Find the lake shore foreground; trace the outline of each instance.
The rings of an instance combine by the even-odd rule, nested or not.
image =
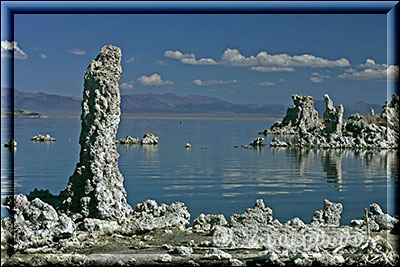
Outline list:
[[[200,215],[189,228],[190,214],[183,202],[175,202],[168,206],[149,199],[133,208],[127,203],[123,177],[118,168],[118,153],[114,144],[120,118],[120,97],[118,83],[121,73],[121,49],[110,45],[103,47],[97,58],[90,63],[85,74],[84,95],[82,105],[82,128],[79,142],[81,146],[79,161],[65,189],[55,196],[44,190],[34,190],[28,195],[8,196],[4,202],[10,216],[1,220],[2,266],[39,266],[56,265],[63,266],[82,265],[86,266],[105,265],[153,265],[157,264],[198,266],[205,265],[248,266],[262,264],[310,266],[308,265],[397,265],[399,257],[397,253],[399,219],[383,213],[378,204],[372,203],[363,218],[355,218],[349,226],[341,225],[340,220],[343,207],[341,203],[335,203],[325,200],[322,209],[314,212],[310,225],[295,217],[284,224],[273,218],[273,211],[259,199],[252,208],[248,208],[243,214],[233,214],[228,222],[223,215]]]

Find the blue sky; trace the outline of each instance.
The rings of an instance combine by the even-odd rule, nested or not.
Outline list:
[[[26,92],[43,92],[68,96],[81,97],[82,93],[84,72],[90,61],[95,58],[102,46],[109,44],[120,46],[123,56],[122,62],[123,72],[120,83],[121,94],[154,93],[173,93],[179,95],[193,94],[211,96],[238,103],[271,104],[275,103],[290,104],[292,93],[311,95],[320,100],[324,93],[328,93],[336,104],[346,104],[360,101],[381,104],[386,100],[386,81],[399,71],[397,66],[387,65],[387,42],[386,15],[272,15],[268,14],[252,15],[111,15],[60,15],[26,14],[14,16],[14,33],[17,44],[13,44],[15,59],[15,88]],[[7,56],[11,45],[2,40],[2,58]]]

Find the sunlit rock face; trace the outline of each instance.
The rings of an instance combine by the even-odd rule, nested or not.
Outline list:
[[[304,132],[308,132],[317,130],[321,128],[321,123],[318,117],[318,113],[314,106],[314,102],[313,97],[309,96],[305,96],[294,94],[292,97],[294,106],[288,109],[286,115],[281,122],[275,122],[269,131],[268,130],[264,133],[273,134],[296,134]]]
[[[116,148],[115,140],[120,119],[120,93],[118,84],[122,71],[120,63],[122,54],[118,47],[108,45],[103,47],[95,60],[91,61],[85,73],[81,120],[81,132],[79,142],[81,147],[80,154],[80,160],[66,188],[62,193],[64,200],[61,208],[71,213],[79,213],[86,217],[105,219],[125,219],[132,211],[126,200],[126,192],[123,186],[123,178],[118,167],[118,159],[119,155]]]

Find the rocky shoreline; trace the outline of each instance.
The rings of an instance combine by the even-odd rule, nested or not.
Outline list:
[[[48,190],[34,190],[28,195],[17,195],[5,197],[4,204],[10,215],[1,220],[1,266],[8,266],[100,266],[156,265],[160,264],[190,266],[208,265],[247,266],[264,264],[283,265],[386,265],[391,266],[397,264],[399,257],[397,253],[399,218],[384,214],[376,203],[371,204],[363,218],[353,220],[350,226],[340,224],[343,205],[324,200],[323,209],[316,211],[308,225],[297,217],[283,223],[273,218],[273,211],[260,199],[242,214],[233,214],[228,222],[223,215],[202,214],[190,224],[190,214],[184,203],[175,202],[170,205],[160,204],[153,200],[147,200],[133,208],[127,203],[123,177],[118,168],[118,154],[115,140],[120,118],[120,95],[118,84],[121,73],[121,49],[110,45],[102,48],[98,56],[89,65],[85,73],[85,77],[82,106],[79,162],[65,189],[57,196],[50,194]],[[140,144],[158,144],[158,137],[147,133]],[[252,146],[262,146],[263,137],[252,141]]]
[[[398,149],[399,137],[399,95],[393,94],[391,102],[384,105],[379,115],[372,110],[368,116],[364,116],[356,113],[350,116],[346,122],[343,118],[344,109],[342,105],[334,106],[333,102],[327,94],[324,95],[326,109],[321,120],[318,116],[318,112],[314,108],[313,96],[302,96],[297,94],[292,96],[294,106],[288,109],[286,115],[282,121],[276,121],[271,127],[259,133],[266,135],[272,134],[277,135],[293,135],[299,138],[293,142],[288,142],[282,141],[275,137],[270,144],[271,147],[316,148],[328,149],[333,148],[358,149]]]
[[[15,195],[13,209],[9,206],[13,197],[8,197],[5,202],[10,213],[14,215],[1,220],[2,265],[9,266],[85,265],[149,265],[167,263],[173,265],[203,265],[250,266],[259,263],[265,264],[310,266],[314,264],[326,266],[337,265],[360,265],[365,266],[378,264],[392,266],[398,262],[398,234],[399,220],[384,213],[376,203],[370,205],[369,210],[363,218],[352,221],[350,226],[340,225],[340,215],[343,209],[342,205],[325,200],[323,209],[314,213],[309,224],[296,217],[284,223],[274,219],[272,210],[264,205],[263,200],[257,200],[253,208],[249,208],[242,214],[233,214],[228,222],[223,215],[200,215],[189,228],[190,214],[183,203],[175,202],[168,206],[164,204],[159,205],[153,200],[138,204],[125,220],[106,220],[91,218],[70,217],[56,210],[50,205],[37,198],[30,200],[26,195]]]

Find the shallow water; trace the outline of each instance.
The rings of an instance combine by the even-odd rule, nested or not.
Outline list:
[[[258,120],[183,120],[182,124],[177,119],[122,119],[117,136],[118,139],[127,135],[142,137],[144,133],[151,132],[159,136],[159,146],[119,145],[118,150],[120,154],[119,165],[128,195],[128,202],[133,206],[148,199],[154,199],[160,202],[169,204],[174,201],[181,201],[185,203],[194,219],[201,213],[224,214],[227,218],[233,213],[243,213],[245,209],[254,205],[256,199],[262,198],[266,205],[273,209],[274,217],[283,222],[297,216],[308,223],[315,210],[322,209],[324,199],[341,202],[344,206],[341,223],[348,224],[352,218],[362,218],[366,206],[373,202],[379,203],[384,211],[391,214],[395,211],[393,196],[398,174],[396,165],[397,157],[394,151],[362,152],[332,150],[288,149],[272,149],[267,146],[259,150],[239,147],[259,136],[257,132],[269,128],[272,122]],[[80,119],[14,119],[15,138],[18,143],[17,151],[11,152],[2,146],[2,201],[6,191],[26,194],[35,188],[48,189],[55,195],[63,190],[79,159],[79,149]],[[35,143],[28,139],[38,133],[48,133],[58,140],[53,143]],[[11,158],[14,154],[14,189],[8,178],[12,170]],[[1,143],[6,143],[6,131],[2,131]],[[265,143],[269,144],[273,136],[267,136]],[[189,142],[193,148],[187,149],[183,146]],[[6,214],[2,206],[2,217]]]

